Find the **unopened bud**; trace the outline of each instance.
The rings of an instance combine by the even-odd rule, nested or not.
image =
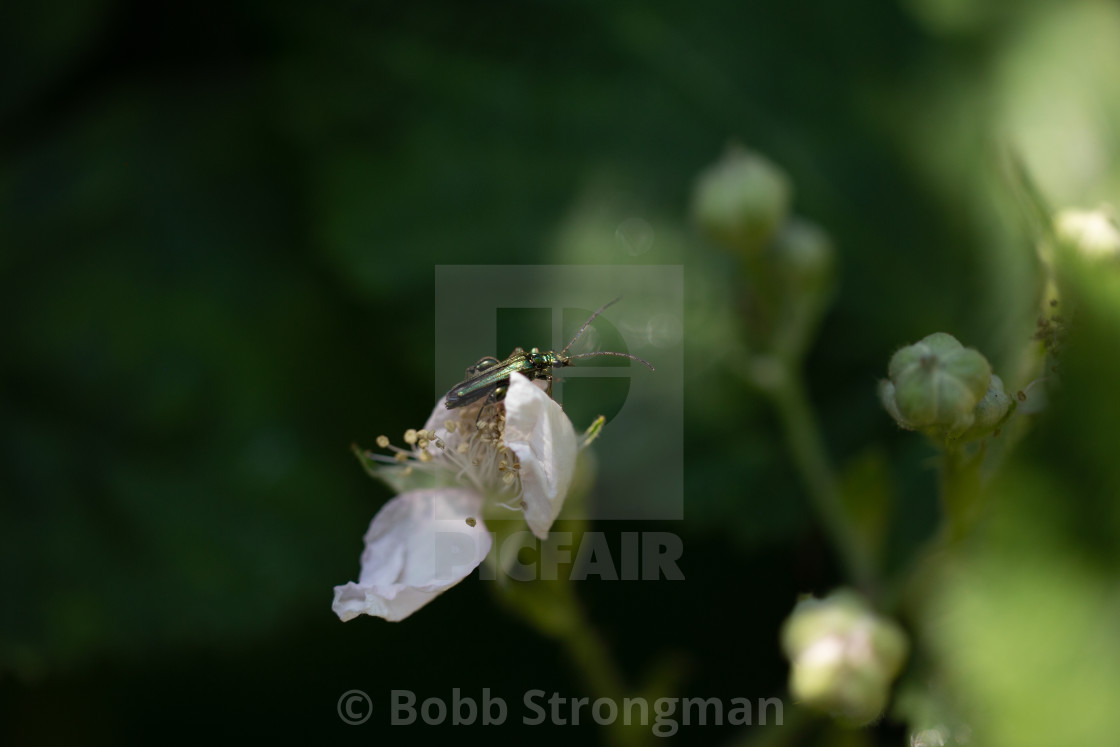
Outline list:
[[[824,599],[807,598],[798,603],[782,628],[782,647],[791,662],[790,689],[794,697],[809,706],[829,713],[855,725],[866,724],[880,715],[886,706],[891,683],[905,661],[909,646],[906,635],[896,623],[873,613],[860,597],[849,591],[841,590]]]
[[[992,374],[987,392],[977,404],[974,410],[974,419],[972,425],[958,437],[962,440],[973,440],[985,437],[992,434],[1003,425],[1015,410],[1016,405],[1012,397],[1005,392],[1003,383],[999,376]]]
[[[824,297],[830,291],[835,272],[835,251],[830,240],[823,230],[806,220],[794,218],[786,223],[776,235],[770,249],[785,292],[802,297]]]
[[[720,160],[702,173],[695,188],[692,207],[694,218],[700,227],[712,240],[725,246],[753,255],[762,248],[786,218],[791,200],[791,188],[785,173],[761,155],[733,146]]]
[[[945,333],[933,333],[915,344],[899,349],[889,363],[889,379],[882,381],[878,392],[883,405],[900,426],[912,430],[919,430],[937,438],[956,438],[969,429],[976,419],[975,408],[988,391],[992,376],[989,363],[977,350],[963,347],[954,337]]]

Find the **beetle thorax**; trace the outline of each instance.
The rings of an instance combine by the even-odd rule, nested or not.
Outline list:
[[[539,371],[544,371],[550,368],[557,362],[558,358],[554,353],[549,353],[541,352],[538,348],[533,348],[529,354],[529,360],[533,368]]]

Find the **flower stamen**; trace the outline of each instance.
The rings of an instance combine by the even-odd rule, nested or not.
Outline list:
[[[519,498],[521,491],[518,456],[506,447],[503,441],[506,415],[503,403],[484,405],[481,410],[469,407],[462,410],[458,418],[443,420],[442,429],[432,430],[426,428],[405,430],[403,441],[412,448],[401,448],[390,443],[388,437],[380,436],[376,440],[378,447],[392,451],[392,456],[369,453],[367,458],[384,463],[407,465],[405,475],[412,474],[414,468],[421,468],[428,472],[441,472],[450,476],[455,482],[466,483],[482,491],[499,495],[512,494],[512,498]]]

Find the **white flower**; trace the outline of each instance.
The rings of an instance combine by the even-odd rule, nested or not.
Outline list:
[[[395,457],[359,453],[368,470],[400,492],[377,513],[367,530],[359,580],[336,587],[332,608],[344,622],[364,613],[394,621],[403,619],[470,574],[485,558],[493,542],[481,517],[497,507],[521,511],[531,531],[543,540],[560,511],[570,486],[579,449],[574,429],[561,407],[524,375],[513,373],[503,405],[483,408],[478,405],[449,410],[441,399],[422,431],[406,431],[405,438],[411,449],[392,447]],[[379,437],[378,446],[389,447],[387,438]]]
[[[575,433],[571,423],[558,404],[520,374],[514,374],[505,400],[506,408],[504,443],[518,457],[522,490],[522,506],[526,521],[533,534],[542,539],[547,537],[549,529],[559,513],[571,484],[578,448]],[[519,380],[524,383],[515,387],[515,380]]]

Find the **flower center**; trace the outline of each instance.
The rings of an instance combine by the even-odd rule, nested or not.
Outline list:
[[[499,403],[485,406],[458,408],[441,426],[419,430],[411,429],[405,432],[403,440],[410,448],[392,446],[386,436],[378,436],[377,445],[395,452],[393,456],[370,454],[377,461],[403,465],[405,477],[418,469],[440,477],[451,477],[455,482],[468,484],[484,496],[496,498],[500,502],[515,503],[521,492],[518,457],[503,442],[506,418],[504,405]]]

